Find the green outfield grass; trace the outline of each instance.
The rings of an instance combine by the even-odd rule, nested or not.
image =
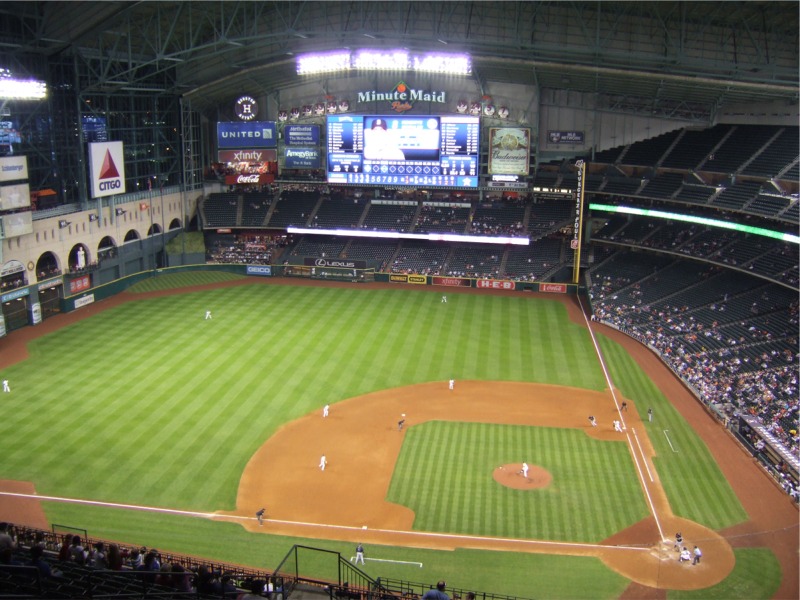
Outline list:
[[[622,441],[614,442],[592,439],[582,431],[571,429],[449,422],[428,422],[408,430],[388,494],[389,500],[409,507],[415,512],[414,529],[488,536],[590,542],[598,542],[646,517],[648,513],[627,444]],[[516,490],[500,486],[485,475],[496,467],[511,462],[522,462],[515,457],[535,457],[535,463],[549,471],[554,479],[549,487],[536,490]]]
[[[15,392],[5,396],[0,431],[1,478],[33,481],[42,494],[202,511],[233,510],[240,475],[252,454],[279,426],[324,405],[376,390],[450,378],[529,381],[600,390],[606,386],[587,331],[570,322],[561,303],[524,296],[450,294],[445,305],[435,293],[401,288],[394,290],[249,285],[129,302],[32,342],[29,359],[3,371]],[[91,535],[268,568],[274,567],[294,542],[349,551],[350,545],[249,534],[237,526],[195,519],[47,502],[44,507],[51,522],[88,528]],[[441,552],[385,547],[380,551],[404,556],[425,553],[425,582],[445,576],[459,586],[518,595],[556,598],[617,597],[626,583],[597,560],[477,551]],[[657,418],[666,417],[681,446],[681,464],[668,464],[659,445],[661,478],[681,514],[717,528],[743,519],[744,512],[705,447],[616,344],[601,340],[616,383],[638,404],[644,397],[656,407]],[[565,446],[549,450],[555,470],[590,459],[595,449],[583,446],[572,454],[570,432],[522,427],[518,446],[509,449],[514,461],[535,441],[564,436]],[[508,535],[505,520],[487,519],[465,512],[469,503],[459,501],[430,512],[421,508],[416,526],[426,529],[443,520],[451,531],[464,519],[488,534]],[[593,531],[566,519],[559,524],[521,523],[523,534],[598,540],[618,522],[600,523]],[[163,275],[136,285],[134,292],[227,280],[223,273]],[[632,471],[623,444],[612,443],[596,458],[606,461],[604,469]],[[710,490],[681,500],[684,471],[690,467],[692,479]],[[371,568],[371,574],[418,580],[418,574]],[[470,486],[468,469],[453,476],[463,498]],[[622,521],[636,520],[644,501],[637,496]],[[402,461],[416,453],[414,427],[404,445]],[[392,483],[392,493],[408,494],[412,482]],[[430,424],[445,431],[452,425],[460,436],[467,424]],[[444,435],[437,451],[447,458],[449,439]],[[213,320],[203,320],[205,310],[212,310]]]

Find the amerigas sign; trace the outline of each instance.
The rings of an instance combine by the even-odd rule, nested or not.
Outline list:
[[[111,142],[89,143],[89,157],[92,197],[96,198],[125,193],[125,173],[123,141]]]

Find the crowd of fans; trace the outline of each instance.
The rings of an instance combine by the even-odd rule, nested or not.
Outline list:
[[[192,597],[233,598],[243,600],[265,597],[280,600],[284,597],[280,578],[226,570],[218,565],[211,565],[185,557],[164,555],[156,549],[144,547],[127,547],[101,541],[85,542],[79,535],[67,534],[58,539],[54,533],[15,527],[6,523],[0,523],[0,566],[23,567],[36,567],[47,590],[51,582],[76,578],[75,569],[94,571],[136,572],[140,574],[140,580],[158,589],[161,596],[168,597],[169,590]],[[119,595],[125,595],[125,589],[119,589]],[[120,579],[119,586],[126,585]]]
[[[751,308],[752,319],[739,322],[736,328],[726,327],[715,320],[709,323],[686,313],[688,307],[662,304],[657,307],[640,303],[635,289],[627,294],[633,303],[622,302],[620,295],[613,293],[631,283],[625,278],[606,275],[593,282],[590,294],[594,319],[610,324],[656,349],[673,370],[696,391],[705,403],[716,406],[734,416],[745,413],[758,417],[764,425],[789,451],[796,454],[800,446],[797,423],[800,406],[798,380],[798,302],[793,302],[788,308],[787,330],[782,341],[767,345],[775,336],[760,325],[758,304]],[[725,311],[726,301],[721,299],[707,308],[720,314],[720,322]]]
[[[290,238],[285,235],[270,236],[266,235],[243,235],[239,236],[227,236],[211,240],[209,246],[206,250],[206,259],[208,263],[267,265],[272,264],[276,251],[287,246],[290,242]]]

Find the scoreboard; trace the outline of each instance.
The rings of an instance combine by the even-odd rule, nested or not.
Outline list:
[[[327,181],[332,183],[423,186],[430,187],[478,187],[480,140],[480,123],[478,117],[459,115],[422,116],[400,115],[328,115],[326,124],[327,142]]]

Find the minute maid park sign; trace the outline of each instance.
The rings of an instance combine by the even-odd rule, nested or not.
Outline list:
[[[392,110],[399,113],[407,111],[413,108],[413,103],[418,101],[423,102],[442,103],[446,103],[446,92],[411,88],[401,80],[391,91],[385,92],[380,92],[375,90],[358,92],[357,103],[375,102],[382,101],[390,102]]]

